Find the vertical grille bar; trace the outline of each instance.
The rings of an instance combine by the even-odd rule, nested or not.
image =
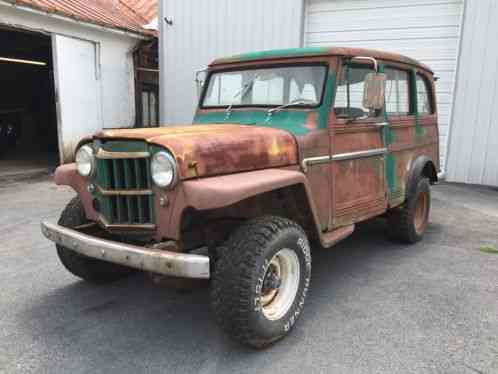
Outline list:
[[[124,159],[122,160],[123,164],[124,174],[124,188],[128,190],[135,188],[135,183],[133,183],[133,179],[131,176],[132,171],[130,166],[133,164],[133,160]],[[134,219],[134,213],[132,207],[132,197],[125,197],[125,203],[127,210],[128,223],[133,223]]]
[[[123,179],[122,160],[114,159],[112,160],[113,180],[113,189],[122,189],[124,186]],[[110,199],[115,200],[117,217],[116,218],[118,222],[126,222],[125,217],[125,208],[123,200],[119,195]]]
[[[150,160],[148,159],[144,159],[144,164],[146,171],[145,173],[146,177],[145,179],[147,188],[151,188],[151,177],[150,164]],[[151,220],[153,216],[154,212],[153,211],[153,204],[154,200],[152,195],[147,197],[146,198],[148,204],[146,211],[147,216],[147,220]]]
[[[135,177],[137,188],[143,188],[146,184],[142,182],[141,173],[141,166],[142,160],[138,159],[134,159],[134,167]],[[139,223],[144,223],[145,221],[144,216],[144,212],[143,197],[139,196],[137,200],[138,220]]]

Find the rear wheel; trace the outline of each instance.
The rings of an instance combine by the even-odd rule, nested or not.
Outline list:
[[[242,343],[257,348],[262,348],[283,337],[292,329],[301,313],[309,286],[311,271],[311,258],[309,244],[304,232],[295,222],[279,217],[263,217],[248,222],[239,227],[219,251],[212,278],[211,302],[213,311],[221,327],[232,337]]]
[[[78,277],[90,282],[100,284],[111,282],[120,279],[134,271],[133,269],[87,257],[80,254],[60,245],[56,245],[58,257],[67,270]],[[64,227],[73,228],[88,223],[84,211],[83,206],[79,198],[75,196],[68,204],[62,213],[59,220],[58,224]]]
[[[394,239],[409,243],[415,243],[421,240],[426,230],[428,222],[431,202],[430,199],[430,184],[428,179],[421,175],[415,182],[416,183],[415,192],[407,198],[404,204],[400,207],[395,208],[388,213],[388,228],[390,237]]]

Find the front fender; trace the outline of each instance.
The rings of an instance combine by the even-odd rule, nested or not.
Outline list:
[[[76,164],[74,163],[70,163],[59,166],[55,171],[54,180],[57,185],[69,186],[77,193],[84,207],[85,213],[88,219],[96,221],[98,218],[98,213],[94,210],[92,202],[92,197],[87,188],[88,182],[81,176],[77,173]]]
[[[300,170],[282,169],[266,169],[261,170],[186,181],[183,184],[183,188],[186,205],[200,211],[220,208],[228,206],[256,195],[290,186],[301,185],[304,187],[308,202],[318,234],[321,232],[319,219],[316,208],[306,176]]]
[[[184,189],[188,205],[198,210],[203,210],[214,209],[228,206],[253,196],[292,185],[301,184],[308,186],[306,178],[302,172],[298,171],[282,169],[266,169],[264,170],[254,171],[186,181],[184,183]]]
[[[154,208],[156,213],[157,231],[154,236],[158,241],[166,238],[180,240],[181,236],[181,221],[184,211],[188,208],[193,208],[200,211],[220,208],[229,206],[246,199],[266,192],[297,185],[303,186],[318,235],[321,233],[319,219],[307,178],[301,171],[289,169],[266,169],[260,170],[205,178],[181,182],[177,188],[170,192],[155,189],[155,199]],[[75,163],[58,166],[55,175],[55,181],[57,185],[67,185],[74,189],[78,194],[84,206],[87,218],[94,221],[98,221],[98,214],[93,208],[91,195],[87,189],[88,182],[77,173]],[[165,205],[161,204],[161,200],[167,195],[169,203]]]

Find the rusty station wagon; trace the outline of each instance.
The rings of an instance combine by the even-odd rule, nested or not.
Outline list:
[[[311,266],[311,244],[315,250],[330,247],[353,232],[357,223],[378,216],[386,217],[388,234],[409,244],[421,240],[427,225],[430,207],[430,185],[436,182],[439,169],[438,129],[433,72],[425,65],[404,56],[370,50],[346,48],[309,48],[251,53],[214,61],[203,74],[198,75],[200,98],[193,124],[158,128],[105,130],[81,141],[77,148],[75,163],[59,166],[54,177],[57,184],[70,186],[78,193],[62,213],[58,224],[42,222],[44,236],[56,243],[59,259],[70,272],[90,282],[101,283],[118,279],[136,269],[169,277],[210,279],[212,310],[222,328],[237,340],[254,347],[263,347],[286,335],[300,316],[310,286]]]

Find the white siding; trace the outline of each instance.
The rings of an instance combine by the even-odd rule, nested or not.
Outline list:
[[[437,92],[440,132],[441,165],[444,165],[452,99],[458,51],[459,32],[464,0],[443,1],[413,0],[307,0],[304,40],[305,46],[345,46],[377,49],[400,53],[419,60],[429,65],[440,79],[437,83]]]
[[[447,175],[447,180],[462,182],[498,186],[498,42],[498,2],[494,0],[467,0],[464,21],[460,60],[459,65],[449,148]]]
[[[194,80],[194,71],[206,67],[209,62],[216,58],[250,51],[279,48],[299,47],[301,43],[303,0],[161,0],[160,5],[160,79],[161,123],[191,123],[197,101]],[[165,23],[164,18],[173,21],[172,26]]]

